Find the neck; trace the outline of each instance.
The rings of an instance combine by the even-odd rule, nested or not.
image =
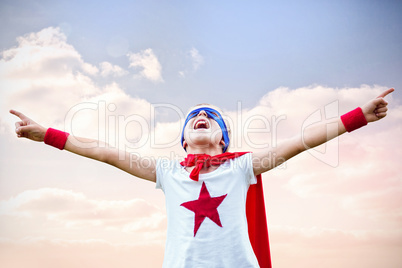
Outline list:
[[[216,155],[221,154],[223,153],[221,147],[216,147],[198,148],[192,148],[189,146],[187,146],[187,154],[206,154],[212,156]]]

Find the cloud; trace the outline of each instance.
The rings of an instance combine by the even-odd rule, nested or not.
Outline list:
[[[344,198],[342,202],[344,208],[359,216],[363,216],[379,221],[385,221],[393,223],[397,226],[402,226],[402,210],[401,206],[402,202],[402,188],[396,185],[396,187],[382,188],[375,191],[370,191],[360,194]]]
[[[0,87],[6,90],[1,91],[0,106],[9,109],[14,109],[22,112],[40,124],[46,127],[50,126],[71,132],[74,136],[81,136],[105,141],[113,147],[129,151],[134,151],[144,154],[154,153],[158,155],[165,152],[164,150],[151,150],[152,144],[162,143],[149,138],[156,128],[164,127],[150,118],[153,111],[152,104],[143,99],[134,97],[124,92],[118,83],[112,82],[100,87],[93,76],[94,71],[87,73],[93,66],[83,61],[80,55],[73,46],[67,43],[67,37],[57,28],[48,28],[36,33],[32,33],[19,38],[18,46],[3,51],[3,57],[0,61]],[[153,66],[161,67],[151,49],[146,51],[132,56],[144,64],[144,74],[156,80],[159,75],[152,71]],[[114,77],[126,74],[125,70],[116,65],[106,62],[102,62],[97,74]],[[0,123],[2,132],[7,130],[9,135],[14,135],[13,125],[17,119],[10,115],[1,118]],[[177,140],[177,151],[181,150],[177,132],[172,140]],[[164,137],[163,144],[172,143],[171,137]],[[176,122],[172,125],[177,125],[179,130],[180,123]]]
[[[25,111],[29,111],[37,118],[50,122],[52,117],[57,117],[62,118],[63,113],[67,110],[74,104],[85,98],[99,93],[100,91],[92,80],[88,75],[92,75],[98,72],[97,68],[83,61],[79,53],[70,45],[66,43],[66,36],[57,28],[50,27],[42,30],[36,33],[31,33],[17,39],[18,45],[2,52],[2,57],[0,61],[0,87],[5,90],[2,91],[1,106],[18,109]],[[46,107],[46,109],[38,109],[38,107]]]
[[[46,220],[67,228],[89,229],[94,227],[120,230],[124,232],[136,232],[143,233],[157,231],[162,229],[165,222],[165,217],[164,212],[142,199],[122,200],[102,200],[90,199],[83,194],[60,189],[45,188],[43,189],[25,191],[10,199],[0,202],[0,217],[3,216],[15,216],[11,219],[23,220],[25,218],[35,219],[45,216]],[[5,218],[10,220],[10,217]]]
[[[273,239],[282,240],[278,243],[287,243],[291,244],[296,243],[305,246],[316,247],[318,248],[324,246],[328,249],[335,248],[339,248],[343,246],[355,247],[355,246],[378,245],[384,246],[385,245],[392,247],[396,245],[402,246],[402,230],[343,230],[319,227],[301,228],[286,226],[272,226],[272,235]]]
[[[101,76],[105,77],[110,76],[118,77],[123,76],[128,74],[128,71],[127,71],[123,69],[119,66],[118,65],[114,65],[108,62],[102,62],[101,64],[100,62],[100,67],[101,71],[100,72]]]
[[[122,90],[118,84],[113,82],[102,87],[98,85],[92,76],[99,73],[97,68],[83,61],[81,56],[74,47],[67,43],[67,38],[59,29],[50,27],[18,38],[18,46],[2,51],[2,57],[0,61],[0,85],[2,89],[0,101],[0,106],[18,110],[22,112],[44,126],[51,126],[56,128],[73,130],[73,134],[90,138],[108,139],[118,142],[119,135],[122,146],[128,144],[127,140],[136,141],[140,136],[149,135],[150,125],[147,123],[145,128],[139,128],[137,124],[150,121],[151,104],[143,99],[131,97]],[[100,63],[100,74],[104,76],[115,76],[125,75],[127,72],[118,66],[105,62]],[[108,127],[106,120],[112,118],[117,120],[121,119],[120,130],[107,132],[104,128]],[[0,121],[7,126],[12,126],[17,119],[10,115]],[[110,130],[115,129],[119,126],[110,125]],[[136,121],[133,115],[138,115]]]
[[[128,55],[130,63],[129,67],[138,68],[142,69],[139,74],[141,78],[142,77],[155,82],[163,82],[162,73],[162,67],[158,59],[151,48],[141,51],[138,53],[129,53]]]
[[[186,75],[184,71],[179,71],[178,73],[180,77],[185,77],[185,75]]]
[[[0,261],[4,267],[13,268],[23,267],[40,268],[49,268],[56,267],[63,268],[80,267],[84,266],[87,267],[108,268],[113,267],[126,268],[135,266],[142,267],[161,267],[163,258],[163,246],[154,244],[150,245],[140,245],[111,243],[101,239],[70,240],[64,239],[49,239],[41,237],[31,237],[17,240],[0,239]]]
[[[186,58],[191,60],[186,64],[192,64],[189,66],[185,66],[187,67],[183,70],[180,70],[178,73],[179,76],[183,78],[187,76],[189,73],[193,73],[197,71],[204,63],[204,59],[203,57],[196,48],[193,47],[192,49],[186,52]]]
[[[73,70],[77,71],[81,71],[88,74],[95,74],[99,71],[96,67],[83,61],[81,56],[74,48],[66,42],[67,38],[58,28],[49,27],[35,33],[31,33],[17,38],[18,46],[2,51],[2,57],[0,67],[0,71],[2,75],[8,78],[23,79],[35,78],[39,74],[43,77],[48,77],[52,78],[55,75],[63,75]]]
[[[308,228],[302,228],[278,226],[270,226],[271,255],[275,266],[282,267],[292,267],[296,262],[298,267],[362,267],[368,267],[372,268],[385,266],[398,268],[402,260],[400,253],[402,246],[402,231],[388,230],[344,230],[314,227]]]
[[[192,48],[189,52],[190,56],[192,60],[193,68],[194,71],[198,70],[200,66],[204,63],[204,58],[200,55],[199,51],[195,48]]]

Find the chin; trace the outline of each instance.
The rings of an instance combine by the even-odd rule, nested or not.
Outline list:
[[[221,137],[218,136],[220,135],[214,135],[213,131],[207,130],[198,131],[200,130],[196,131],[190,131],[185,135],[185,139],[188,145],[192,147],[202,148],[206,148],[214,146],[219,146],[219,141],[220,143]]]
[[[211,145],[211,138],[210,133],[192,133],[186,138],[187,144],[188,144],[195,147],[199,147],[202,146],[203,148],[208,147]]]
[[[194,132],[189,132],[186,138],[187,139],[189,139],[193,141],[200,140],[211,140],[211,132],[209,131],[192,131]]]

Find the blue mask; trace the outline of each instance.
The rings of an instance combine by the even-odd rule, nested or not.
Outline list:
[[[189,113],[185,121],[183,128],[181,142],[181,143],[183,147],[184,137],[184,130],[189,120],[193,118],[198,115],[201,110],[205,111],[208,117],[211,118],[217,122],[220,127],[222,131],[222,134],[225,145],[223,148],[223,152],[226,152],[230,142],[228,131],[225,123],[220,113],[214,109],[207,107],[202,107],[194,110]]]

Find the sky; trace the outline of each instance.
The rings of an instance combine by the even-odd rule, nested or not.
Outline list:
[[[103,140],[112,146],[144,156],[180,159],[186,155],[179,145],[184,113],[197,103],[212,103],[222,109],[232,129],[231,151],[254,151],[267,149],[301,132],[311,123],[337,116],[366,103],[388,88],[396,88],[395,92],[388,96],[389,110],[386,118],[302,154],[263,175],[273,267],[402,267],[402,178],[398,169],[401,158],[402,112],[402,20],[400,16],[402,5],[399,1],[250,1],[111,1],[14,1],[0,2],[0,262],[3,267],[162,267],[166,233],[166,213],[163,193],[153,183],[140,180],[113,167],[35,142],[17,138],[14,131],[16,118],[7,112],[15,108],[42,125],[68,131],[74,135]]]

